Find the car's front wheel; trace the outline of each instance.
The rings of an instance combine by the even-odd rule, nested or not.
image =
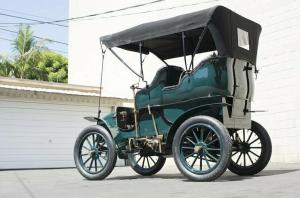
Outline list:
[[[79,135],[76,141],[74,148],[74,158],[75,164],[77,168],[81,175],[90,180],[100,180],[106,178],[111,172],[115,166],[117,158],[116,150],[115,146],[114,141],[109,132],[104,128],[100,126],[89,126],[82,131]]]

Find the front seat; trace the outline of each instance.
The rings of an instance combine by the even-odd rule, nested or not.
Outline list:
[[[158,70],[151,84],[137,92],[135,97],[136,101],[136,108],[139,109],[145,107],[149,105],[158,105],[162,103],[162,92],[161,92],[164,87],[170,86],[177,85],[179,81],[181,75],[184,70],[181,67],[168,65],[170,66],[168,66],[162,67],[162,68]]]

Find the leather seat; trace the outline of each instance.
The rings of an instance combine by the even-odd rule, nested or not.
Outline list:
[[[178,84],[181,75],[184,70],[183,69],[183,68],[177,66],[173,66],[169,65],[158,70],[151,84],[137,92],[136,97],[136,107],[139,108],[147,106],[148,104],[152,105],[156,105],[161,104],[161,92],[164,87],[173,86]]]

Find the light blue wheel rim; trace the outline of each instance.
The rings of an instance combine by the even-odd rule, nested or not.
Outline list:
[[[108,164],[109,156],[109,151],[106,139],[100,134],[96,132],[90,132],[83,137],[80,143],[78,154],[79,156],[79,161],[80,165],[84,170],[85,171],[90,174],[97,174],[101,172],[106,166]]]
[[[202,175],[207,174],[213,171],[219,164],[222,157],[223,149],[223,143],[221,140],[220,135],[214,128],[209,125],[201,123],[201,124],[198,123],[190,126],[181,134],[179,148],[180,160],[183,165],[188,171],[198,175]]]

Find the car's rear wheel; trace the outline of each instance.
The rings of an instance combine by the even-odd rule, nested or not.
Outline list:
[[[266,130],[258,122],[252,121],[251,129],[247,130],[242,130],[234,131],[231,136],[233,143],[232,155],[231,160],[229,167],[228,167],[230,171],[239,175],[253,175],[258,173],[264,169],[267,165],[271,157],[272,147],[271,140]]]
[[[129,163],[132,169],[137,173],[144,176],[148,176],[153,175],[160,171],[163,166],[164,166],[166,160],[167,159],[161,156],[141,156],[139,152],[137,152],[135,153],[129,154],[128,157]]]
[[[211,117],[205,116],[196,116],[188,119],[179,127],[174,137],[172,148],[175,162],[181,173],[190,179],[197,181],[212,181],[222,175],[227,168],[230,160],[232,144],[229,133],[223,124],[219,121]]]
[[[100,126],[91,126],[84,129],[79,135],[76,141],[74,149],[74,158],[75,164],[77,168],[81,175],[90,180],[100,180],[106,178],[110,174],[114,167],[117,159],[116,150],[115,146],[114,141],[108,131],[104,128]]]

